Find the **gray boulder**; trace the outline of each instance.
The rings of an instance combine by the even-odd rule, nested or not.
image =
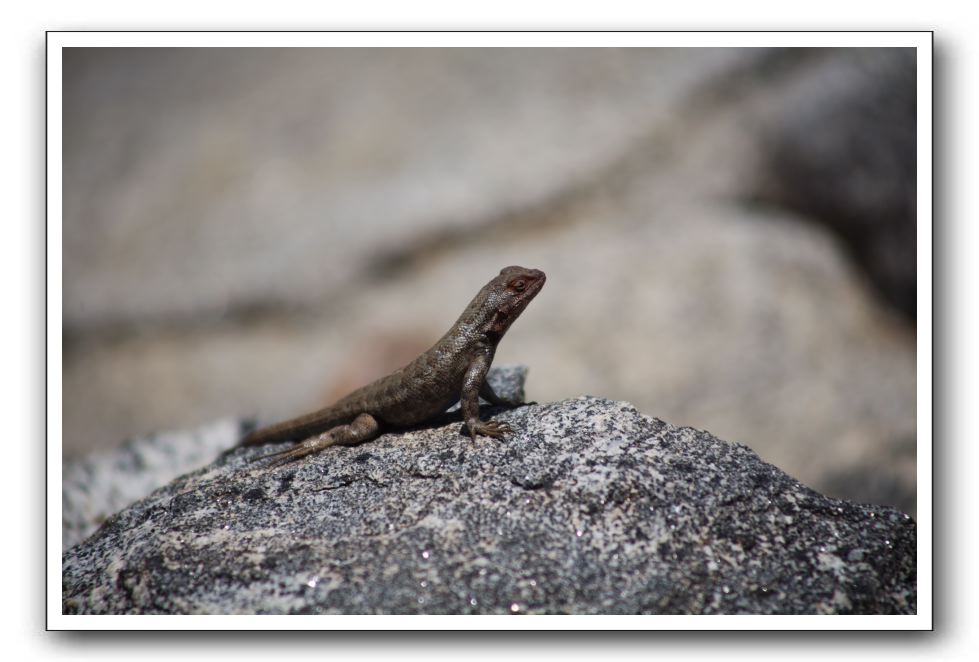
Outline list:
[[[504,441],[461,437],[458,415],[450,413],[430,427],[385,435],[368,445],[332,448],[297,465],[269,471],[254,460],[274,447],[243,449],[176,480],[108,519],[92,537],[63,555],[63,608],[66,613],[314,613],[606,613],[610,614],[791,613],[914,613],[916,609],[916,527],[912,518],[889,507],[858,505],[821,496],[765,462],[747,447],[643,415],[628,403],[582,397],[559,402],[483,412],[509,423],[516,432]]]
[[[885,299],[913,320],[916,315],[916,134],[916,58],[914,49],[858,49],[852,58],[829,58],[773,116],[766,140],[768,154],[763,171],[762,195],[828,226],[843,239]]]
[[[230,447],[242,436],[242,423],[228,418],[194,430],[169,432],[132,438],[113,450],[96,452],[64,462],[62,472],[62,550],[74,546],[89,536],[111,515],[183,474],[208,464],[222,451]]]

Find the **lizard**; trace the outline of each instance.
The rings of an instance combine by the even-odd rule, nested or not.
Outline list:
[[[503,269],[478,292],[452,327],[431,348],[407,365],[349,394],[332,405],[305,415],[255,430],[241,439],[235,448],[287,441],[298,441],[298,445],[255,458],[271,460],[268,468],[292,464],[333,445],[355,445],[375,439],[386,429],[403,429],[424,423],[436,417],[460,400],[465,429],[474,443],[478,435],[500,439],[513,430],[505,423],[480,420],[478,404],[480,397],[497,406],[515,406],[519,404],[499,398],[486,380],[498,344],[511,325],[540,291],[547,279],[543,271],[510,265]]]

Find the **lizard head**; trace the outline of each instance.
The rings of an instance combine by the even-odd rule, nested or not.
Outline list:
[[[485,331],[488,336],[497,340],[503,336],[511,324],[523,311],[544,285],[546,277],[543,271],[516,266],[510,266],[501,270],[499,274],[484,287],[477,299],[483,298],[482,311],[485,315]]]

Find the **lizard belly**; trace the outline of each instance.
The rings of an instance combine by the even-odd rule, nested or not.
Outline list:
[[[420,424],[439,415],[458,400],[461,389],[461,378],[454,375],[443,375],[439,378],[429,373],[420,375],[414,370],[415,366],[410,366],[396,378],[388,381],[366,409],[377,418],[386,424],[397,427],[406,427]]]
[[[429,398],[417,400],[409,396],[403,400],[399,399],[384,406],[378,407],[371,412],[376,418],[389,425],[399,427],[405,427],[417,425],[433,418],[442,413],[458,400],[458,396],[451,395],[440,398]]]

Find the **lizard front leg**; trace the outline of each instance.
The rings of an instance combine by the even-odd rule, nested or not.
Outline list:
[[[319,435],[306,439],[294,447],[259,457],[257,460],[272,459],[267,468],[271,469],[294,463],[309,455],[316,453],[328,447],[336,445],[355,445],[376,438],[380,432],[380,425],[374,417],[366,413],[361,413],[351,423],[334,427]]]
[[[479,434],[496,438],[501,438],[507,433],[512,431],[509,425],[494,421],[484,422],[480,420],[478,403],[481,392],[485,393],[484,387],[489,388],[485,378],[491,363],[492,357],[485,354],[479,354],[470,365],[465,375],[462,388],[461,398],[462,410],[466,428],[474,442]],[[502,401],[490,388],[490,392],[498,403]]]

